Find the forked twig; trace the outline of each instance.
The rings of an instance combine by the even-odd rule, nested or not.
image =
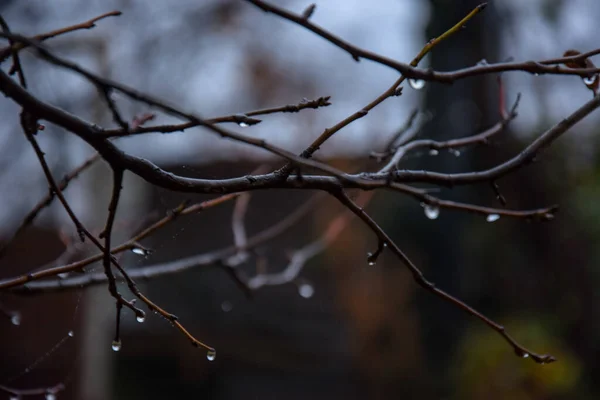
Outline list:
[[[500,334],[513,348],[515,353],[523,357],[529,357],[534,361],[541,364],[550,363],[557,360],[552,356],[547,354],[541,355],[531,351],[518,343],[507,333],[505,327],[498,324],[470,306],[458,299],[438,288],[431,282],[426,279],[420,270],[391,239],[385,232],[362,208],[357,205],[342,191],[330,193],[363,221],[377,237],[379,241],[385,244],[400,260],[410,271],[415,282],[420,286],[449,303],[476,317]]]

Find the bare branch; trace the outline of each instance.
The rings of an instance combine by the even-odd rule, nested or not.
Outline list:
[[[504,163],[484,171],[450,174],[446,174],[428,171],[398,171],[393,173],[395,182],[414,182],[429,183],[448,186],[471,184],[476,182],[493,181],[514,171],[536,160],[539,154],[553,142],[575,125],[594,111],[600,106],[600,96],[597,95],[571,114],[543,133],[527,147],[514,157]]]
[[[34,150],[51,189],[56,195],[60,201],[63,207],[76,227],[78,233],[82,241],[86,238],[90,239],[99,249],[103,251],[102,245],[83,225],[76,216],[57,185],[45,160],[44,155],[34,136],[37,132],[38,126],[37,118],[25,111],[21,112],[21,124],[24,132],[31,145]],[[110,293],[121,303],[129,308],[137,314],[142,313],[134,304],[121,297],[115,290]],[[111,268],[107,268],[107,275],[110,284],[111,278],[109,273]],[[113,281],[114,284],[114,276]]]
[[[427,148],[435,154],[440,150],[445,149],[459,148],[476,144],[487,144],[491,137],[503,131],[513,119],[517,117],[516,109],[520,100],[520,96],[518,96],[510,112],[497,123],[488,129],[476,135],[441,142],[433,140],[416,140],[398,147],[390,161],[384,167],[380,169],[378,173],[388,173],[398,167],[399,163],[406,153],[421,148]]]
[[[415,282],[420,286],[449,303],[476,317],[500,334],[513,348],[516,353],[523,357],[529,357],[534,361],[541,364],[557,361],[553,356],[545,354],[541,355],[533,352],[519,344],[508,334],[503,326],[498,324],[465,303],[449,294],[439,289],[431,282],[426,279],[423,274],[379,226],[364,210],[353,202],[342,190],[331,194],[336,198],[364,222],[377,237],[379,241],[384,243],[401,261],[410,271]]]
[[[253,249],[283,234],[294,226],[308,213],[312,210],[315,204],[323,198],[323,192],[314,195],[305,203],[274,225],[249,238],[245,248],[239,249],[235,245],[214,251],[162,264],[128,270],[128,275],[133,279],[143,279],[147,280],[178,273],[194,268],[212,266],[226,267],[225,261],[238,252]],[[35,279],[26,280],[27,276],[0,282],[0,289],[13,288],[14,293],[32,294],[50,291],[78,288],[107,282],[106,277],[103,273],[88,273],[83,275],[75,276],[60,280],[54,280],[31,282]],[[56,275],[57,273],[37,277],[36,279]],[[102,255],[98,255],[94,261],[98,261]]]
[[[28,226],[34,221],[41,211],[51,204],[55,197],[55,191],[49,191],[49,193],[35,205],[31,211],[25,216],[20,225],[10,238],[0,246],[0,257],[1,259],[6,250],[12,243],[25,229]],[[62,192],[66,189],[71,181],[79,176],[84,171],[100,159],[100,155],[97,153],[87,159],[81,164],[66,175],[63,178],[58,184],[58,188]]]
[[[50,187],[50,194],[29,213],[13,237],[19,234],[56,195],[74,224],[82,241],[86,238],[97,247],[100,253],[77,262],[0,281],[0,289],[11,289],[17,293],[38,293],[108,282],[109,293],[115,298],[117,311],[115,343],[119,343],[122,306],[131,308],[140,320],[145,318],[145,313],[117,291],[117,281],[124,281],[132,294],[176,327],[193,345],[206,348],[209,360],[215,357],[215,350],[197,339],[172,315],[140,292],[134,279],[148,279],[208,265],[224,269],[246,293],[266,285],[277,285],[294,281],[309,260],[326,249],[336,238],[354,216],[359,217],[378,238],[378,248],[367,258],[370,264],[388,247],[410,271],[416,283],[436,296],[484,322],[504,338],[517,354],[543,364],[555,361],[554,356],[536,354],[522,346],[506,333],[505,328],[455,297],[435,287],[367,213],[362,209],[377,189],[386,189],[412,198],[421,203],[428,218],[437,218],[440,208],[478,214],[493,222],[501,216],[542,221],[551,220],[559,207],[551,206],[528,210],[511,210],[450,201],[432,195],[431,190],[414,187],[410,183],[425,183],[446,187],[484,182],[489,183],[503,206],[505,202],[497,183],[498,179],[531,163],[549,145],[600,106],[600,97],[597,93],[599,71],[587,57],[600,53],[600,49],[584,53],[569,49],[561,58],[542,61],[486,63],[453,71],[445,72],[416,68],[420,61],[441,42],[460,30],[485,8],[485,3],[478,6],[451,28],[428,42],[408,65],[354,46],[310,21],[316,6],[311,5],[301,14],[294,14],[261,0],[246,0],[259,8],[300,25],[348,53],[357,61],[363,58],[393,68],[401,74],[391,86],[362,108],[325,130],[299,155],[256,138],[225,129],[216,124],[231,122],[243,126],[257,125],[261,120],[252,117],[277,113],[289,113],[329,106],[329,97],[278,107],[208,119],[181,110],[161,100],[114,81],[99,76],[47,50],[40,41],[75,30],[92,28],[97,20],[121,13],[107,13],[84,23],[30,38],[11,33],[5,21],[0,18],[1,38],[8,40],[9,46],[0,50],[0,63],[12,55],[13,71],[17,73],[18,83],[0,68],[0,91],[23,108],[20,125],[35,152]],[[503,130],[515,118],[518,100],[509,112],[505,107],[505,89],[500,80],[500,122],[478,134],[448,141],[414,140],[415,132],[406,133],[415,120],[416,112],[389,143],[382,158],[392,157],[378,172],[347,173],[324,162],[310,159],[321,146],[335,134],[353,122],[366,116],[370,111],[389,98],[401,95],[404,79],[451,83],[459,79],[506,71],[520,71],[539,74],[573,75],[596,80],[585,85],[594,91],[595,96],[573,113],[543,133],[521,152],[507,161],[483,171],[447,174],[442,172],[396,169],[404,155],[417,149],[441,150],[488,143],[489,139]],[[286,161],[285,167],[272,172],[258,171],[225,179],[201,179],[179,176],[164,170],[145,159],[133,156],[121,150],[112,142],[113,138],[155,132],[165,133],[185,130],[192,127],[204,127],[219,137],[264,150]],[[249,259],[249,250],[274,238],[290,228],[312,209],[314,200],[308,202],[265,231],[248,239],[244,220],[252,190],[291,189],[316,190],[329,193],[345,206],[345,211],[334,219],[320,237],[294,252],[289,263],[281,272],[267,273],[260,258],[257,262],[257,274],[248,279],[236,267]],[[232,216],[233,246],[167,263],[126,270],[114,255],[129,250],[140,253],[149,252],[140,242],[178,216],[190,214],[236,198],[236,206]],[[82,76],[100,91],[118,129],[104,129],[37,98],[26,90],[26,81],[17,52],[31,46],[42,59]],[[111,238],[122,188],[123,174],[130,171],[155,186],[185,193],[214,193],[222,196],[209,201],[189,206],[185,203],[122,244],[113,248]],[[70,181],[99,158],[104,159],[113,170],[113,188],[104,231],[104,245],[82,225],[62,194]],[[46,120],[78,136],[99,153],[72,172],[58,185],[54,179],[35,136],[42,127],[38,120]],[[147,114],[128,123],[111,97],[115,92],[180,119],[180,123],[169,125],[142,126],[153,118],[155,114]],[[62,280],[40,280],[67,272],[79,271],[96,261],[102,261],[104,273],[87,273]],[[359,205],[347,196],[345,189],[361,189]],[[0,249],[0,255],[12,239]],[[113,274],[113,265],[120,273]]]
[[[308,20],[283,9],[260,0],[246,0],[264,11],[271,13],[302,26],[350,54],[354,60],[358,61],[362,58],[367,59],[396,70],[407,78],[420,79],[427,81],[434,81],[448,84],[464,78],[506,71],[522,71],[534,74],[552,74],[586,76],[600,72],[600,68],[580,68],[576,69],[563,67],[556,65],[567,61],[581,59],[575,57],[546,60],[537,62],[535,61],[499,63],[473,66],[449,72],[439,72],[416,68],[408,64],[402,63],[357,47],[341,39]],[[471,18],[484,9],[486,3],[482,3],[470,14]],[[600,53],[600,48],[584,54],[588,56]],[[460,26],[466,22],[464,18]]]
[[[145,254],[150,251],[144,248],[139,242],[163,227],[181,215],[190,215],[218,205],[235,198],[239,195],[237,194],[228,194],[218,198],[191,205],[187,207],[183,204],[169,212],[166,216],[145,229],[126,242],[112,249],[111,254],[117,254],[129,250],[140,250]],[[72,272],[82,272],[85,267],[103,259],[104,254],[100,253],[77,262],[53,268],[49,268],[19,276],[14,278],[10,278],[0,281],[0,290],[12,288],[34,281]],[[96,277],[95,281],[100,281]]]
[[[54,37],[67,33],[79,30],[85,30],[95,28],[95,23],[102,19],[114,16],[121,16],[121,11],[113,11],[101,15],[90,20],[82,23],[63,28],[46,33],[34,36],[32,40],[41,42]],[[0,62],[4,61],[12,51],[19,51],[30,46],[26,43],[20,42],[12,44],[7,48],[0,50]]]
[[[339,235],[346,227],[352,219],[353,214],[346,210],[332,220],[323,234],[317,239],[297,250],[290,256],[290,260],[288,264],[282,271],[275,273],[260,273],[248,279],[246,283],[250,289],[256,290],[263,286],[269,286],[280,285],[294,281],[298,276],[308,261],[324,251],[337,239]],[[373,196],[373,192],[362,192],[357,202],[361,207],[365,207],[369,202]]]
[[[46,396],[47,399],[49,395],[55,395],[59,393],[65,389],[65,385],[63,383],[59,383],[50,387],[46,387],[27,389],[19,389],[3,385],[0,385],[0,391],[4,392],[11,396],[11,398],[16,397],[16,398],[33,397]]]
[[[304,101],[296,105],[287,105],[280,107],[251,111],[244,114],[237,114],[207,119],[204,121],[208,124],[229,123],[235,123],[241,126],[252,126],[260,123],[262,120],[250,117],[255,116],[279,113],[292,113],[299,112],[306,109],[315,109],[328,106],[332,103],[329,102],[330,96],[326,96],[310,101]],[[201,124],[194,122],[171,125],[159,125],[144,127],[139,126],[135,129],[129,131],[122,129],[104,130],[103,135],[107,137],[112,137],[129,136],[148,133],[169,133],[181,131],[194,127],[201,126]]]

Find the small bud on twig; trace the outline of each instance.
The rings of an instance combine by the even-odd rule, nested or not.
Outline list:
[[[312,3],[314,4],[310,4],[303,12],[302,17],[306,20],[308,20],[313,14],[316,8],[316,4]]]

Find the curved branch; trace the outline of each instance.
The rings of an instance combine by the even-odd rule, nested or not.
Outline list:
[[[439,72],[431,70],[415,68],[409,64],[403,63],[363,49],[353,45],[336,36],[300,15],[293,14],[281,8],[261,0],[245,0],[266,12],[271,13],[297,24],[305,28],[350,54],[354,60],[358,61],[363,58],[391,68],[399,72],[407,78],[419,79],[449,84],[464,78],[506,71],[521,71],[536,74],[576,75],[581,77],[600,72],[600,68],[570,68],[553,65],[565,62],[579,60],[591,55],[600,54],[600,49],[593,50],[577,57],[566,57],[541,61],[512,62],[480,65],[465,68],[449,72]],[[477,7],[478,12],[484,9],[486,2]]]
[[[377,237],[379,241],[388,247],[401,261],[410,271],[415,282],[420,286],[445,301],[476,317],[500,334],[513,348],[515,352],[523,357],[529,357],[534,361],[541,364],[551,363],[557,360],[552,355],[535,353],[524,347],[517,342],[506,332],[505,327],[495,322],[457,298],[436,287],[434,283],[427,280],[421,271],[404,253],[391,239],[385,232],[362,208],[357,205],[342,191],[330,193],[363,221]]]

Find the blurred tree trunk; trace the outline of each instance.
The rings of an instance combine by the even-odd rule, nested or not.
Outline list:
[[[446,140],[472,134],[488,126],[498,119],[497,104],[497,85],[492,76],[464,79],[451,85],[431,84],[426,86],[424,109],[434,114],[423,135],[437,140]],[[461,298],[461,282],[465,278],[462,273],[464,266],[470,261],[465,229],[468,218],[462,213],[443,210],[438,220],[433,221],[417,231],[421,236],[421,245],[426,254],[426,274],[442,289]],[[469,22],[466,27],[436,47],[429,56],[429,67],[444,71],[472,66],[483,59],[493,62],[497,61],[499,28],[493,5],[489,4],[485,11]],[[424,308],[423,323],[424,341],[427,345],[426,356],[433,370],[445,370],[451,360],[454,345],[462,330],[459,325],[470,318],[450,305],[428,295],[423,302]],[[431,0],[431,19],[426,30],[427,40],[439,35],[459,21],[481,2],[480,0],[467,0],[459,2],[448,0]],[[477,152],[467,149],[460,149],[460,156],[448,153],[431,158],[434,170],[453,172],[468,171],[474,165]],[[471,188],[458,187],[451,191],[440,192],[441,197],[478,203],[477,193]],[[424,216],[420,215],[423,223]]]

